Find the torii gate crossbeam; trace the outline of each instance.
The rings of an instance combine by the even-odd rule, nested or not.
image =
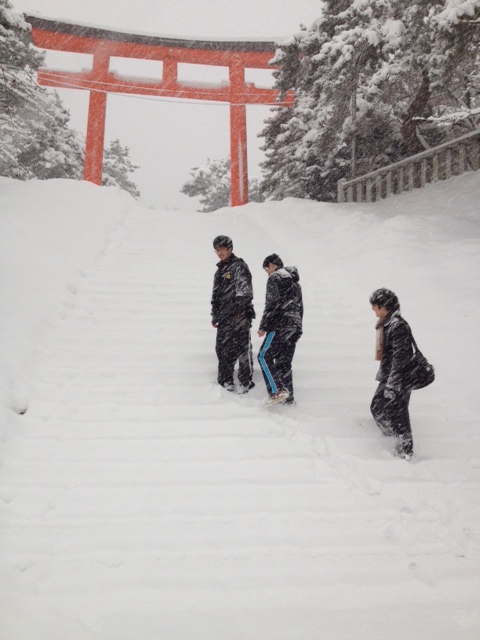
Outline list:
[[[31,24],[34,44],[39,48],[93,55],[92,69],[80,73],[56,71],[43,68],[38,71],[38,84],[51,87],[84,89],[90,91],[84,172],[84,179],[100,186],[102,179],[107,93],[115,93],[224,102],[230,105],[231,206],[248,203],[247,133],[246,104],[266,104],[288,106],[293,105],[293,94],[289,93],[283,101],[279,101],[279,93],[272,89],[258,88],[252,83],[245,83],[245,69],[273,69],[269,63],[275,52],[274,42],[224,40],[218,41],[170,38],[124,33],[84,25],[69,23],[30,15],[25,18]],[[162,79],[157,82],[134,81],[119,76],[109,70],[111,57],[118,57],[161,61],[163,65]],[[179,63],[221,66],[229,68],[229,84],[211,87],[200,87],[177,81]]]

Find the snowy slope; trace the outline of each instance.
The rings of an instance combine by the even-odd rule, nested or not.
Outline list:
[[[63,181],[22,184],[7,180],[0,181],[1,247],[12,276],[2,285],[1,298],[6,300],[2,379],[10,381],[2,409],[2,465],[0,479],[0,633],[1,640],[145,640],[150,638],[211,640],[424,639],[478,640],[480,629],[480,469],[478,380],[480,223],[478,218],[479,180],[474,173],[375,205],[331,205],[291,200],[205,214],[144,210],[119,191]],[[209,301],[216,258],[210,242],[219,232],[233,236],[236,253],[245,259],[253,272],[257,315],[261,315],[266,277],[261,267],[264,256],[274,251],[299,268],[306,306],[305,331],[294,362],[297,407],[264,407],[265,390],[257,367],[255,389],[247,396],[231,396],[215,385],[214,331],[209,324]],[[395,289],[421,348],[437,367],[436,385],[415,393],[410,403],[417,464],[391,458],[391,441],[379,435],[367,410],[375,387],[374,317],[367,299],[381,285]]]

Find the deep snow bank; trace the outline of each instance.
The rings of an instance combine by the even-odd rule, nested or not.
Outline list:
[[[71,295],[75,292],[78,281],[86,272],[94,259],[100,254],[129,207],[135,206],[133,199],[125,192],[112,188],[100,188],[90,183],[65,180],[34,181],[24,182],[0,177],[0,313],[1,321],[0,344],[1,359],[0,372],[0,403],[20,412],[25,409],[28,392],[28,363],[37,344],[55,317],[62,313],[62,305],[68,306]]]

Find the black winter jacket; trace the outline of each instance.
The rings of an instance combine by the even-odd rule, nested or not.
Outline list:
[[[251,273],[246,263],[232,253],[227,261],[217,263],[217,271],[215,272],[211,304],[212,309],[211,313],[213,322],[220,325],[230,324],[233,326],[250,325],[255,315],[253,304],[253,293]]]
[[[410,327],[397,310],[384,326],[384,343],[383,354],[376,380],[385,383],[387,387],[399,392],[405,391],[407,386],[406,381],[406,377],[410,370],[410,362],[414,352],[412,340],[412,333]]]
[[[302,290],[299,281],[299,275],[296,267],[283,267],[275,270],[268,278],[266,290],[266,299],[264,312],[261,320],[259,329],[266,332],[273,331],[285,328],[294,328],[302,330],[303,310]]]

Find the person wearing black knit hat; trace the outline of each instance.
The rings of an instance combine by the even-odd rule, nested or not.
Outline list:
[[[296,267],[285,267],[278,254],[270,254],[263,262],[263,267],[269,276],[267,283],[265,308],[259,327],[258,336],[264,338],[258,357],[262,372],[269,395],[269,403],[291,404],[294,402],[292,374],[292,363],[297,343],[302,334],[303,308],[302,292],[299,282],[299,275]]]
[[[253,303],[253,291],[251,274],[247,264],[241,259],[233,254],[233,242],[228,236],[220,235],[213,240],[213,246],[219,260],[214,278],[211,306],[211,324],[217,330],[216,341],[216,352],[218,360],[218,370],[217,383],[228,391],[235,391],[234,373],[235,365],[238,360],[238,380],[240,384],[239,393],[246,393],[255,386],[252,379],[253,373],[253,362],[251,338],[251,325],[255,315]]]
[[[395,293],[388,289],[383,288],[375,290],[370,297],[370,303],[374,312],[378,319],[376,326],[376,360],[380,361],[380,367],[376,377],[379,384],[372,400],[370,409],[376,423],[384,435],[394,436],[396,440],[395,449],[395,455],[410,460],[413,456],[413,441],[409,413],[409,404],[411,391],[406,383],[406,373],[413,354],[412,342],[413,338],[410,327],[400,314],[400,306],[398,298]]]

